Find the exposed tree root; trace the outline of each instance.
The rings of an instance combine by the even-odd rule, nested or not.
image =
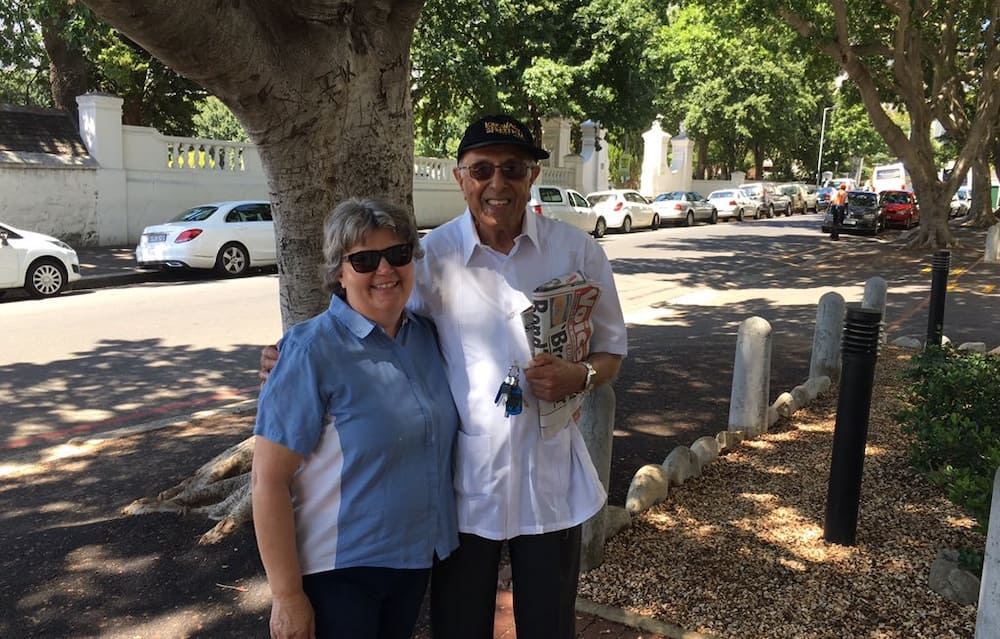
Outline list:
[[[177,485],[162,492],[154,498],[140,498],[122,509],[125,516],[157,512],[171,512],[183,515],[190,514],[202,515],[219,522],[199,539],[200,544],[217,543],[250,519],[252,514],[250,482],[250,473],[255,439],[251,436],[218,455]]]

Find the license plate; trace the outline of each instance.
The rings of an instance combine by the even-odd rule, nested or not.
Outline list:
[[[856,225],[857,221],[853,219],[846,219],[843,221],[844,225]]]
[[[147,243],[157,243],[166,241],[166,233],[154,233],[143,236]]]

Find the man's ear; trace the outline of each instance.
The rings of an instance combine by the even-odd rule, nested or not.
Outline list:
[[[534,184],[540,174],[541,170],[541,166],[537,164],[531,167],[531,173],[530,184]]]

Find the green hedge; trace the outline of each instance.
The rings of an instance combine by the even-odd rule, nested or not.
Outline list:
[[[913,358],[911,367],[903,376],[912,384],[906,397],[909,407],[899,412],[897,418],[905,432],[912,433],[916,438],[909,451],[911,462],[935,484],[943,488],[951,500],[977,519],[978,531],[985,533],[988,526],[994,477],[1000,462],[1000,357],[959,351],[947,346],[943,348],[929,348]]]

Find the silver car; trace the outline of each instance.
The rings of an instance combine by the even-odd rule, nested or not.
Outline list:
[[[748,218],[759,218],[759,210],[756,201],[751,198],[741,189],[733,188],[734,189],[717,190],[710,193],[708,199],[716,209],[718,218],[723,219],[735,218],[738,222]]]
[[[705,221],[715,225],[718,219],[718,213],[714,205],[707,199],[697,192],[685,191],[676,191],[658,195],[653,202],[654,209],[664,222],[670,221],[687,226],[691,226],[697,222]]]

